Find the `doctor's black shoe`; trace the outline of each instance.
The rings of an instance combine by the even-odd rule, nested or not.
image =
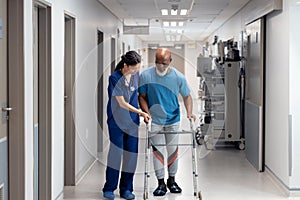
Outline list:
[[[170,182],[168,179],[167,184],[167,186],[171,193],[181,193],[182,191],[182,190],[177,184],[174,180],[174,182]]]
[[[158,186],[153,193],[154,196],[164,196],[166,194],[167,190],[167,188],[165,184],[162,184]]]

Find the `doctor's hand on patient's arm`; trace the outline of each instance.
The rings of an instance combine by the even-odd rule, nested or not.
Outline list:
[[[145,94],[139,94],[138,98],[139,100],[139,104],[142,111],[141,112],[143,112],[143,116],[140,112],[140,115],[142,115],[144,118],[144,122],[148,124],[149,122],[150,119],[151,121],[151,116],[149,111],[147,99],[147,95]]]

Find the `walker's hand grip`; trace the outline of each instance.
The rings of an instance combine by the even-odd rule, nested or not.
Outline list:
[[[151,128],[152,120],[150,119],[146,126],[147,130],[150,132],[151,132]]]
[[[193,120],[194,119],[189,118],[190,124],[190,130],[193,130],[194,125]]]

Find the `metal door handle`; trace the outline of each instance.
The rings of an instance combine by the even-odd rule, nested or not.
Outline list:
[[[64,96],[64,99],[67,99],[68,97],[69,96]]]
[[[12,108],[8,108],[10,107],[3,108],[2,106],[2,110],[3,112],[12,111],[14,109]]]

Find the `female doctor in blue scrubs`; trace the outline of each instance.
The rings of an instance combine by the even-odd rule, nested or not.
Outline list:
[[[135,195],[132,193],[133,189],[133,177],[136,169],[138,148],[138,137],[139,115],[143,116],[146,123],[150,120],[150,116],[146,113],[138,109],[138,80],[139,76],[138,73],[141,61],[140,55],[134,51],[130,51],[122,56],[122,60],[118,63],[114,72],[109,78],[109,83],[108,90],[109,100],[107,106],[107,120],[109,132],[110,145],[107,162],[106,177],[106,181],[103,190],[103,196],[110,200],[114,199],[114,190],[116,190],[118,186],[119,174],[121,164],[122,162],[122,169],[119,187],[119,192],[121,197],[127,199],[134,199]]]

